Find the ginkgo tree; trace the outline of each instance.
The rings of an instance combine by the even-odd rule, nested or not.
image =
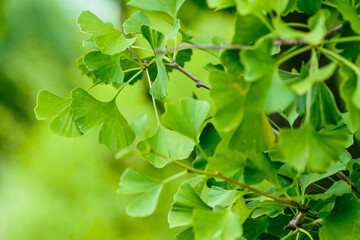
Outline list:
[[[168,215],[169,227],[181,229],[175,239],[221,239],[225,240],[282,239],[360,239],[360,161],[352,149],[359,149],[360,131],[360,60],[359,56],[360,26],[359,12],[360,0],[207,0],[208,7],[218,11],[229,8],[234,16],[234,35],[232,39],[200,38],[182,30],[177,14],[185,0],[131,0],[127,4],[139,10],[123,23],[123,29],[116,29],[111,23],[105,22],[89,11],[81,12],[77,22],[81,31],[89,35],[82,45],[93,50],[78,59],[77,67],[92,80],[88,90],[77,87],[65,98],[45,90],[39,92],[35,113],[38,119],[54,118],[49,126],[55,134],[67,137],[77,137],[100,128],[98,142],[126,154],[133,149],[156,169],[171,164],[179,165],[179,173],[166,179],[155,179],[129,167],[121,176],[118,193],[122,195],[137,195],[125,211],[131,216],[143,217],[154,213],[163,185],[187,173],[189,177],[178,189]],[[144,134],[147,128],[147,118],[144,114],[129,123],[117,106],[116,100],[124,88],[136,87],[139,81],[147,81],[157,121],[157,130],[150,136]],[[169,75],[170,71],[179,71],[192,80],[197,87],[209,90],[209,98],[199,99],[196,95],[186,96],[177,104],[166,103]],[[192,51],[205,51],[219,59],[219,65],[202,63],[210,71],[208,85],[186,70],[185,63],[191,60]],[[110,84],[118,91],[109,102],[99,101],[88,92],[92,88]],[[172,26],[167,33],[159,32],[147,15],[150,11],[166,14]],[[308,54],[299,67],[293,66],[283,68],[284,64],[304,53]],[[284,20],[294,12],[306,16],[307,22],[291,22]],[[163,100],[165,110],[161,114],[157,107]],[[149,43],[146,47],[137,42],[140,37]],[[140,51],[151,53],[144,58]]]

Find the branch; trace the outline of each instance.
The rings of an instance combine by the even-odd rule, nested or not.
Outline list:
[[[204,49],[219,50],[223,49],[230,50],[235,50],[250,49],[254,47],[251,45],[208,45],[188,44],[180,44],[179,46],[163,49],[155,49],[155,53],[165,54],[166,53],[175,51],[179,50],[190,49]]]
[[[196,83],[196,87],[201,88],[201,87],[210,90],[211,88],[210,86],[204,83],[197,78],[189,72],[183,68],[174,60],[173,60],[169,63],[165,63],[163,64],[167,67],[173,68],[178,70],[188,77]],[[146,65],[150,62],[146,61],[144,61],[142,62]],[[156,65],[156,62],[153,62],[152,65]]]
[[[208,85],[204,83],[183,68],[174,60],[173,60],[169,63],[164,63],[165,66],[179,70],[181,72],[192,80],[196,83],[196,87],[200,88],[201,87],[205,88],[209,90],[212,88]]]
[[[306,213],[305,211],[300,211],[289,223],[288,225],[284,227],[284,230],[294,230],[300,227],[301,227],[301,223],[302,223],[305,217]]]
[[[247,189],[259,195],[261,195],[282,203],[292,206],[296,207],[299,211],[305,212],[309,211],[307,207],[294,201],[279,197],[273,195],[265,192],[263,192],[250,186],[227,177],[217,172],[215,173],[208,172],[197,169],[189,166],[179,161],[175,160],[172,162],[174,163],[190,172],[196,173],[204,175],[213,177],[217,177],[227,181],[241,187],[245,189]]]

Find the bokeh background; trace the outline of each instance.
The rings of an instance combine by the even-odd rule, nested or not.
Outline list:
[[[128,7],[124,0],[0,0],[0,240],[12,240],[95,239],[99,240],[116,239],[172,239],[176,231],[168,228],[167,217],[173,194],[179,185],[179,181],[172,182],[165,187],[157,211],[152,216],[144,218],[131,218],[125,215],[125,206],[135,198],[116,195],[116,191],[120,176],[127,167],[133,167],[153,177],[161,179],[179,171],[178,167],[170,166],[160,170],[155,169],[137,156],[120,159],[115,159],[116,151],[111,151],[98,143],[98,131],[79,138],[63,138],[52,133],[49,128],[50,121],[36,121],[33,110],[36,104],[36,97],[39,90],[45,89],[62,96],[69,96],[71,90],[77,86],[88,88],[92,81],[80,75],[75,63],[77,58],[90,50],[82,47],[82,42],[87,36],[79,31],[75,21],[81,10],[91,10],[103,20],[112,22],[117,27],[136,10]],[[214,12],[206,8],[205,0],[187,0],[179,12],[183,30],[191,30],[195,36],[215,36],[228,40],[232,38],[234,14],[230,12]],[[127,87],[118,100],[119,109],[128,120],[135,119],[141,111],[149,116],[149,131],[154,132],[155,122],[151,101],[147,93],[146,81],[140,81],[133,86]],[[202,99],[208,99],[208,93],[203,89],[196,89],[192,81],[177,72],[172,72],[168,88],[169,97],[166,101],[177,103],[181,97],[191,97],[193,92]],[[216,64],[217,60],[213,56],[201,51],[196,51],[186,69],[207,83],[208,73],[203,67],[208,63]],[[107,100],[113,96],[114,90],[109,87],[98,86],[90,93],[100,100]],[[170,27],[160,15],[150,14],[154,26],[165,29]]]

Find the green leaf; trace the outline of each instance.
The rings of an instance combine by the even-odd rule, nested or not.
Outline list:
[[[229,143],[229,148],[241,152],[261,152],[270,149],[273,145],[275,141],[275,135],[267,119],[267,116],[262,112],[249,112],[251,111],[245,113],[245,115],[242,121],[236,130]]]
[[[169,225],[170,223],[170,228],[189,225],[192,221],[192,217],[194,209],[210,210],[211,208],[205,203],[203,201],[198,194],[194,191],[193,187],[188,183],[190,182],[185,182],[180,186],[178,190],[174,196],[174,202],[171,207],[168,217]]]
[[[358,16],[358,14],[355,9],[349,2],[341,0],[330,0],[329,2],[336,4],[336,9],[340,12],[342,16],[345,20],[350,22],[350,25],[353,30],[358,34],[360,34],[360,20]]]
[[[301,172],[308,166],[314,171],[324,171],[329,167],[331,163],[338,160],[340,155],[345,151],[345,148],[349,146],[349,142],[351,142],[352,137],[344,126],[326,128],[316,132],[309,124],[299,129],[291,130],[282,130],[279,135],[279,140],[280,148],[288,164],[297,170]]]
[[[137,33],[141,34],[141,26],[144,25],[151,26],[151,23],[148,17],[143,13],[139,11],[138,11],[129,18],[130,19],[125,20],[123,25],[124,29],[124,33],[127,34],[133,33]]]
[[[206,101],[197,100],[190,98],[186,98],[181,100],[180,107],[170,103],[165,104],[165,112],[162,119],[166,126],[193,139],[197,143],[200,132],[201,127],[203,123],[207,117],[210,109],[210,104]]]
[[[167,83],[169,78],[167,74],[165,65],[164,65],[162,60],[164,56],[164,54],[155,53],[155,56],[157,67],[157,75],[154,82],[152,86],[151,85],[150,93],[154,98],[160,100],[165,98],[167,94],[166,91]],[[149,26],[144,25],[141,27],[141,31],[146,40],[147,40],[154,51],[155,52],[157,48],[158,49],[164,49],[166,45],[166,36],[160,32],[153,29]]]
[[[264,201],[256,200],[248,203],[248,207],[250,208],[254,208],[255,209],[252,213],[251,217],[253,218],[257,218],[264,215],[274,218],[278,216],[286,207],[286,205],[272,201]]]
[[[162,168],[172,160],[179,160],[186,159],[190,154],[193,150],[195,143],[193,140],[183,135],[173,131],[167,129],[161,125],[160,125],[156,133],[151,137],[138,143],[137,148],[144,159],[149,160],[151,164],[158,168]]]
[[[276,173],[277,173],[276,169],[273,165],[269,157],[266,155],[262,153],[247,153],[248,158],[246,162],[246,166],[245,166],[243,175],[245,183],[249,185],[257,184],[261,183],[264,179],[268,179],[272,182],[277,181]]]
[[[348,193],[351,193],[352,190],[350,185],[348,184],[344,181],[341,180],[336,182],[325,192],[320,194],[310,194],[306,196],[311,199],[316,201],[323,200],[323,201],[330,198],[334,196],[341,196]]]
[[[321,0],[297,0],[296,2],[297,8],[299,11],[307,14],[312,15],[316,13],[321,7]]]
[[[146,127],[148,119],[147,115],[143,113],[140,113],[138,116],[138,118],[130,122],[130,124],[133,130],[135,131],[136,135],[140,136],[141,137],[145,137],[146,133]]]
[[[343,100],[345,101],[346,105],[346,109],[348,112],[348,122],[349,128],[351,132],[355,132],[360,129],[360,108],[357,107],[357,103],[354,102],[355,90],[357,89],[357,85],[360,81],[360,79],[353,72],[353,71],[348,68],[344,66],[342,66],[339,71],[340,75],[339,81],[340,80],[341,81],[340,88],[340,94]]]
[[[167,39],[169,40],[173,40],[177,39],[177,35],[179,31],[180,27],[180,21],[181,20],[177,19],[174,24],[170,31],[167,35]]]
[[[190,227],[181,232],[177,235],[176,236],[176,240],[193,240],[195,239],[194,234],[193,227]]]
[[[246,158],[245,154],[235,150],[229,149],[229,142],[232,136],[234,131],[232,131],[223,136],[223,137],[221,141],[218,145],[215,152],[214,156],[209,159],[209,165],[217,171],[226,176],[232,176],[240,170],[244,168],[246,160]]]
[[[82,134],[74,118],[71,108],[72,99],[60,97],[50,92],[45,90],[41,90],[38,95],[37,100],[37,104],[34,111],[36,116],[38,120],[44,120],[50,118],[57,117],[51,122],[50,127],[53,132],[61,136],[70,137],[74,137],[81,136]]]
[[[320,11],[315,15],[310,18],[308,22],[311,27],[312,27],[310,31],[308,32],[303,32],[292,28],[285,23],[281,18],[277,18],[275,21],[275,26],[277,35],[283,39],[288,40],[293,39],[297,39],[302,40],[307,43],[312,45],[316,45],[321,43],[325,37],[326,31],[325,25],[326,15],[324,10]]]
[[[271,54],[273,47],[273,43],[274,39],[271,37],[265,37],[256,42],[254,49],[244,50],[241,53],[241,61],[244,66],[244,76],[245,80],[250,82],[255,81],[261,78],[265,75],[274,71],[276,67],[276,63]]]
[[[230,7],[235,6],[235,0],[208,0],[206,1],[209,8],[217,8],[214,10],[219,10]]]
[[[312,126],[317,130],[321,130],[319,129],[327,127],[330,125],[338,125],[342,119],[341,114],[336,104],[335,99],[331,91],[324,82],[319,84],[317,84],[315,97],[314,98],[313,103],[311,107],[311,120]]]
[[[269,31],[268,29],[263,23],[256,15],[251,14],[246,16],[238,15],[236,16],[235,33],[232,40],[232,44],[237,45],[250,45],[252,44],[258,39],[262,36],[270,32]]]
[[[158,199],[164,184],[158,181],[145,176],[140,173],[132,168],[127,168],[121,177],[118,192],[116,193],[124,195],[141,194],[135,201],[128,206],[126,210],[127,214],[133,217],[144,217],[152,214],[155,210],[157,205]]]
[[[229,210],[218,211],[214,212],[209,210],[204,210],[198,209],[194,211],[193,222],[195,238],[199,240],[206,240],[214,238],[224,240],[234,240],[242,235],[242,227],[239,223],[239,215]]]
[[[135,42],[136,38],[128,39],[125,38],[120,31],[107,24],[103,22],[95,15],[89,11],[83,11],[78,18],[78,24],[82,32],[90,33],[98,35],[94,39],[96,45],[101,52],[108,55],[111,55],[122,52],[130,46]]]
[[[263,1],[264,0],[236,0],[237,9],[238,10],[236,11],[242,15],[247,15],[250,13],[257,13],[262,11],[266,11],[267,12],[273,10],[279,14],[286,8],[288,0],[268,0],[265,5]]]
[[[221,130],[228,130],[234,127],[236,123],[242,119],[244,112],[244,107],[246,100],[246,96],[250,85],[243,80],[232,75],[218,70],[213,70],[210,74],[209,79],[211,87],[210,96],[214,102],[216,109],[215,120],[217,127]]]
[[[84,133],[94,130],[101,126],[99,137],[99,142],[106,145],[110,149],[118,148],[119,149],[127,147],[132,144],[135,139],[135,135],[133,131],[126,120],[119,111],[114,98],[111,102],[103,102],[99,101],[93,97],[84,90],[80,88],[76,88],[71,93],[73,100],[71,107],[74,113],[74,116],[79,126],[80,130]]]
[[[337,199],[335,206],[333,210],[329,216],[324,220],[323,225],[320,229],[319,235],[321,240],[336,240],[340,239],[345,240],[350,240],[357,239],[360,235],[360,201],[352,194],[348,194]]]
[[[347,152],[344,152],[344,153],[340,155],[340,161],[331,166],[326,172],[321,174],[313,172],[311,172],[307,174],[301,175],[299,179],[299,183],[303,193],[304,194],[307,187],[313,183],[325,178],[333,175],[340,171],[342,171],[346,169],[347,162],[351,159],[351,155]]]
[[[208,205],[212,207],[219,206],[224,207],[224,208],[231,204],[240,196],[240,192],[236,190],[227,190],[214,186],[212,186],[210,193],[209,191],[209,196]]]
[[[178,11],[181,6],[185,1],[186,0],[165,0],[167,1],[161,0],[131,0],[128,4],[135,7],[148,11],[154,11],[163,12],[168,14],[175,19]]]
[[[203,129],[200,136],[199,140],[199,144],[200,146],[204,151],[207,156],[213,156],[215,152],[215,150],[221,140],[221,138],[219,134],[212,123],[207,123],[207,124]]]
[[[82,56],[78,58],[76,62],[78,69],[81,71],[81,75],[84,75],[90,78],[94,84],[98,81],[97,80],[93,72],[89,71],[89,70],[86,66],[83,61],[84,57],[85,56]]]
[[[299,96],[303,95],[309,91],[315,83],[320,82],[322,82],[328,79],[332,76],[335,71],[337,67],[336,63],[333,62],[329,64],[319,69],[318,69],[314,72],[310,72],[308,76],[298,81],[291,83],[291,87]]]
[[[108,55],[103,54],[99,51],[92,51],[94,52],[87,53],[84,57],[83,61],[89,71],[92,71],[96,78],[107,84],[112,83],[122,83],[124,78],[124,74],[121,68],[120,63],[120,54]]]

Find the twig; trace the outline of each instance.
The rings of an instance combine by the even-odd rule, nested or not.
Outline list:
[[[301,224],[305,217],[307,212],[305,211],[300,211],[299,214],[298,214],[290,221],[288,225],[284,227],[284,230],[295,230],[300,227],[301,227]]]
[[[175,160],[172,162],[174,163],[190,172],[196,173],[209,176],[216,177],[220,178],[243,188],[251,191],[257,194],[267,197],[276,201],[279,202],[292,206],[296,207],[299,211],[305,212],[309,211],[307,207],[294,201],[279,197],[273,195],[259,190],[245,184],[237,181],[233,179],[227,177],[217,172],[213,173],[200,170],[189,166],[179,161]]]
[[[163,49],[155,49],[155,53],[159,53],[162,54],[175,51],[177,50],[194,49],[203,49],[220,50],[224,49],[229,50],[235,50],[250,49],[254,47],[251,45],[208,45],[188,44],[180,44],[179,46]]]
[[[197,78],[189,72],[183,68],[174,60],[173,60],[169,63],[165,63],[163,64],[167,67],[173,68],[178,70],[188,77],[196,83],[196,87],[201,88],[201,87],[210,90],[211,88],[210,86],[204,83]],[[156,65],[158,63],[154,62],[153,61],[152,65]],[[143,61],[144,64],[148,64],[148,62],[147,61]]]

